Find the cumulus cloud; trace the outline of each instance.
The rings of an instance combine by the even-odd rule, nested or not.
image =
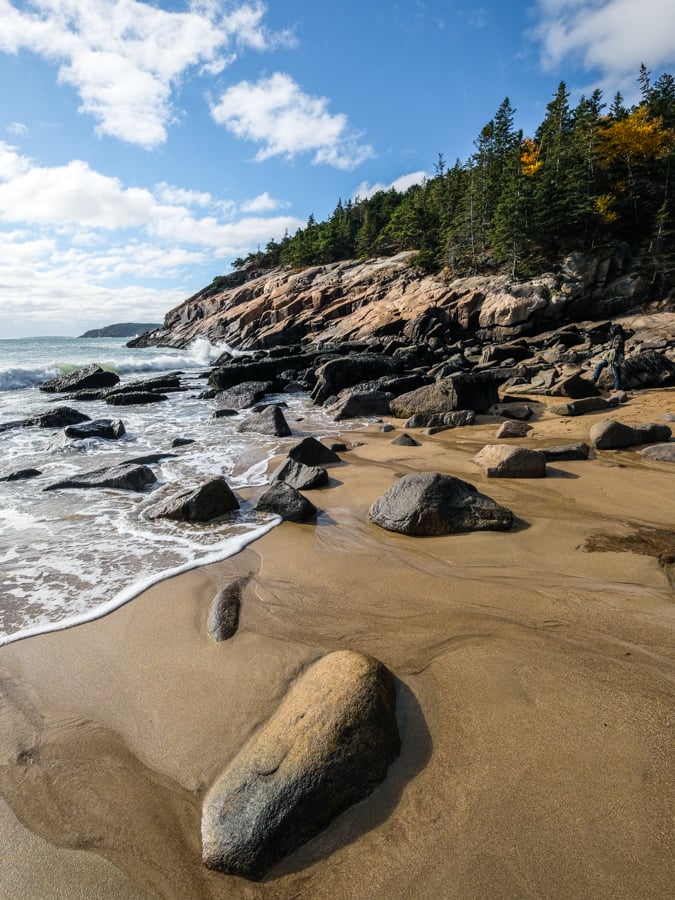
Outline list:
[[[420,170],[400,176],[396,179],[388,184],[380,182],[372,184],[363,181],[352,194],[352,198],[368,199],[378,192],[394,189],[400,192],[404,192],[413,185],[420,184],[426,179],[430,177],[426,172]]]
[[[167,127],[174,115],[171,99],[174,88],[191,69],[219,72],[234,59],[237,48],[246,47],[260,51],[290,40],[288,34],[271,35],[263,22],[266,7],[260,2],[243,2],[225,12],[217,0],[192,0],[186,12],[168,11],[138,0],[33,0],[24,4],[12,0],[0,0],[0,51],[16,53],[22,50],[31,51],[59,66],[58,81],[73,87],[81,97],[80,110],[98,120],[97,131],[150,149],[166,141]]]
[[[162,183],[151,188],[128,186],[76,160],[62,166],[41,166],[0,140],[0,334],[46,332],[50,322],[66,321],[70,318],[100,320],[102,309],[109,308],[119,320],[134,319],[142,307],[148,316],[159,317],[195,287],[193,280],[201,268],[210,272],[209,277],[227,267],[225,261],[305,225],[302,220],[286,215],[264,215],[282,205],[265,192],[246,205],[224,202],[208,193]],[[156,286],[170,279],[170,289]]]
[[[258,162],[278,155],[289,159],[311,152],[313,164],[326,164],[345,170],[351,170],[373,154],[373,148],[360,142],[360,135],[352,133],[345,114],[330,114],[326,98],[308,96],[289,75],[277,72],[254,83],[244,81],[230,87],[221,96],[218,102],[210,104],[213,119],[238,137],[260,144],[256,157]]]
[[[632,0],[539,0],[537,11],[539,22],[531,33],[541,44],[540,60],[544,70],[555,70],[564,62],[573,61],[589,71],[600,71],[602,84],[615,88],[634,82],[641,62],[654,72],[660,66],[668,66],[675,57],[675,29],[670,27],[673,20],[673,0],[643,0],[639,4]]]

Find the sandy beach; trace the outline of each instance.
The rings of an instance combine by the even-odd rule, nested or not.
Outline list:
[[[5,900],[292,898],[416,898],[578,898],[672,898],[675,845],[675,573],[673,464],[645,459],[638,450],[598,451],[588,460],[551,463],[545,479],[488,479],[470,458],[494,437],[500,418],[480,415],[477,424],[430,435],[415,431],[420,447],[391,445],[403,422],[386,434],[380,422],[343,436],[349,448],[325,489],[305,492],[321,511],[315,524],[284,523],[236,556],[160,583],[107,617],[58,633],[30,638],[0,648],[0,899]],[[338,647],[358,650],[380,659],[395,675],[402,750],[382,785],[255,883],[209,871],[200,862],[201,799],[219,773],[276,709],[291,683],[310,662]],[[417,539],[384,531],[369,521],[368,508],[403,473],[426,470],[457,475],[514,512],[513,530]],[[629,424],[660,421],[675,410],[675,389],[640,391],[615,410],[566,419],[552,414],[553,398],[534,398],[530,436],[505,442],[536,448],[585,440],[593,423],[608,416]],[[209,605],[218,589],[248,574],[238,633],[229,641],[214,643],[205,629]]]

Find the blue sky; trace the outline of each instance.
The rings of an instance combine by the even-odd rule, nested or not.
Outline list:
[[[469,158],[477,135],[507,95],[516,111],[516,126],[532,134],[562,79],[575,97],[601,86],[608,104],[619,89],[630,103],[637,98],[636,76],[643,61],[656,79],[664,70],[675,74],[675,0],[543,0],[472,3],[434,0],[317,2],[191,0],[0,0],[0,337],[79,334],[87,328],[123,321],[160,321],[171,307],[229,269],[231,260],[303,226],[311,212],[319,221],[330,214],[338,201],[393,185],[403,188],[431,174],[440,152],[448,163]]]

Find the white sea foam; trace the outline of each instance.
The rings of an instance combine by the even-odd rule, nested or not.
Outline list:
[[[55,364],[44,366],[23,368],[14,366],[12,367],[0,367],[0,391],[12,391],[38,385],[50,379],[57,377],[62,374],[61,369]]]
[[[281,517],[275,517],[273,520],[245,534],[231,537],[226,540],[220,550],[213,552],[199,560],[191,561],[155,574],[139,581],[120,591],[111,599],[78,615],[60,621],[45,623],[24,629],[11,635],[0,636],[0,646],[33,636],[67,629],[96,620],[112,612],[136,597],[141,593],[164,579],[178,575],[204,565],[219,562],[234,555],[269,531],[281,522]]]

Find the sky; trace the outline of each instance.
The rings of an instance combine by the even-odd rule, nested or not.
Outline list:
[[[574,99],[601,87],[608,105],[618,90],[629,103],[638,100],[637,74],[643,62],[655,79],[664,72],[675,74],[675,0],[486,0],[481,4],[448,0],[344,0],[337,2],[267,0],[0,0],[0,338],[80,334],[83,330],[120,322],[161,322],[170,309],[231,268],[232,261],[305,225],[311,213],[319,222],[330,215],[338,202],[393,186],[401,190],[432,175],[440,153],[449,165],[469,159],[479,133],[507,96],[515,110],[515,126],[532,135],[562,80]]]

